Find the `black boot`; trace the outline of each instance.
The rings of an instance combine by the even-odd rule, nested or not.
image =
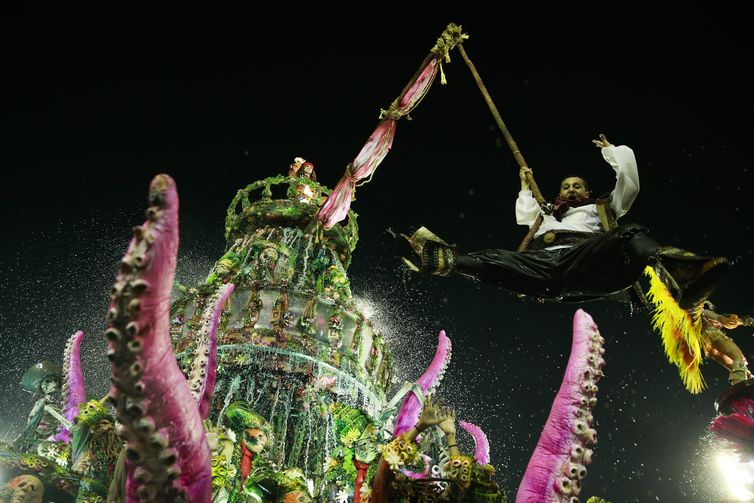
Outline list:
[[[702,257],[681,249],[669,247],[663,247],[658,250],[659,263],[667,273],[666,277],[662,278],[678,302],[679,306],[684,309],[690,309],[701,304],[712,294],[723,275],[728,269],[730,264],[726,257]]]
[[[455,246],[450,245],[424,227],[422,227],[410,237],[403,234],[394,235],[395,239],[396,252],[410,269],[417,272],[423,272],[438,275],[447,275],[454,270],[457,262],[457,254]]]

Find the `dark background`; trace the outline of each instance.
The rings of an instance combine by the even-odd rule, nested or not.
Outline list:
[[[181,201],[181,246],[178,279],[186,284],[202,281],[223,250],[224,213],[236,190],[257,179],[284,173],[295,155],[314,161],[320,181],[333,187],[378,122],[378,113],[398,95],[448,22],[460,23],[471,36],[465,45],[544,192],[551,196],[563,175],[581,173],[599,194],[612,190],[614,175],[590,141],[602,132],[613,142],[634,148],[643,188],[626,220],[644,223],[663,243],[733,259],[736,263],[712,299],[722,312],[753,312],[749,292],[754,265],[751,249],[752,125],[749,31],[739,7],[619,7],[587,2],[575,7],[498,5],[499,14],[465,7],[410,14],[378,4],[371,13],[330,8],[260,12],[186,13],[60,13],[42,21],[33,14],[2,19],[0,143],[2,229],[0,233],[0,435],[18,432],[34,400],[17,386],[24,369],[43,358],[59,360],[67,337],[79,328],[87,332],[84,351],[90,393],[100,396],[106,392],[108,371],[102,334],[109,291],[132,226],[142,221],[148,183],[160,171],[175,177]],[[536,302],[460,278],[429,278],[407,274],[392,255],[387,227],[406,232],[424,225],[463,250],[516,247],[527,230],[514,222],[513,204],[518,188],[518,169],[458,52],[445,68],[449,85],[435,85],[409,121],[400,121],[393,148],[369,184],[358,189],[354,206],[362,235],[349,272],[354,293],[373,309],[375,320],[391,342],[396,360],[396,385],[417,378],[432,357],[438,329],[444,328],[454,343],[453,359],[440,390],[462,418],[479,424],[489,435],[498,481],[514,494],[560,383],[570,348],[570,320],[577,306]],[[602,495],[615,501],[718,502],[727,495],[714,457],[719,448],[706,434],[717,396],[727,385],[727,372],[712,361],[703,368],[709,388],[696,397],[685,391],[646,315],[619,304],[593,302],[581,306],[594,317],[606,339],[607,364],[595,415],[600,441],[581,496]],[[754,352],[751,329],[738,329],[733,335],[748,356]]]

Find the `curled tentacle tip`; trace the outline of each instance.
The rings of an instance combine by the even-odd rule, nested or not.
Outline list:
[[[450,343],[450,340],[446,333],[444,329],[441,329],[438,334],[439,339],[440,339],[449,343]]]
[[[588,313],[581,308],[578,308],[575,313],[574,316],[579,319],[585,322],[585,323],[589,323],[594,324],[593,319]]]

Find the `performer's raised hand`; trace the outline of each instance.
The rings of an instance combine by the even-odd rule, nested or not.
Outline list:
[[[440,419],[438,425],[443,432],[447,435],[455,435],[456,431],[456,415],[454,410],[447,407],[442,407],[439,415]]]
[[[442,403],[433,393],[425,397],[422,410],[419,418],[416,424],[416,427],[420,432],[431,426],[434,426],[438,424],[446,417],[443,415],[444,407]]]
[[[608,147],[613,145],[606,139],[606,138],[604,134],[599,134],[599,139],[593,140],[592,141],[597,147],[602,148]]]

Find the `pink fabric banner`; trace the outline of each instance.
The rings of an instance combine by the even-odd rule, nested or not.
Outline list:
[[[396,124],[399,119],[412,111],[426,94],[435,79],[440,62],[440,56],[431,53],[424,62],[411,81],[387,111],[383,111],[380,122],[356,157],[348,166],[345,173],[332,192],[320,211],[318,216],[327,230],[346,218],[354,195],[356,184],[360,181],[370,178],[391,148],[395,134]]]

